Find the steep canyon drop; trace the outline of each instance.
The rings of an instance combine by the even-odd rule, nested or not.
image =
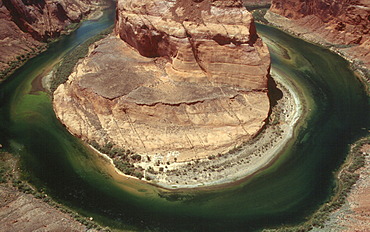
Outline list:
[[[98,42],[91,48],[87,57],[79,62],[67,82],[59,87],[54,94],[54,108],[58,117],[72,133],[86,140],[94,140],[102,145],[111,142],[120,147],[128,148],[140,154],[155,155],[163,155],[166,160],[187,160],[226,152],[257,134],[261,129],[268,114],[270,106],[267,94],[267,82],[269,77],[270,59],[267,47],[257,35],[252,16],[242,5],[241,1],[235,0],[222,1],[212,0],[197,1],[193,0],[124,0],[118,0],[116,22],[114,34]]]

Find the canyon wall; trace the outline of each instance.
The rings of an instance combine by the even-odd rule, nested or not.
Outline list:
[[[161,0],[151,1],[143,0],[127,1],[118,0],[115,34],[95,44],[90,50],[89,55],[78,64],[66,83],[58,88],[54,94],[54,107],[56,114],[72,133],[86,140],[95,140],[101,145],[111,142],[120,147],[133,150],[148,157],[163,156],[165,160],[188,160],[226,152],[256,135],[263,126],[269,111],[269,100],[267,94],[267,86],[270,64],[268,49],[257,35],[252,16],[242,5],[242,1],[236,0],[219,1],[215,0],[196,1],[192,0]]]
[[[243,1],[243,4],[245,7],[246,5],[248,10],[250,8],[247,7],[252,7],[252,6],[257,7],[263,7],[271,5],[271,0],[241,0]]]
[[[199,1],[187,0],[146,3],[146,0],[139,1],[118,1],[118,19],[116,25],[116,33],[127,43],[134,48],[142,55],[146,57],[163,57],[171,60],[171,72],[185,73],[188,81],[201,83],[228,84],[252,90],[266,88],[266,78],[269,59],[266,49],[258,38],[252,16],[246,10],[242,10],[241,1]],[[179,75],[174,75],[180,81],[184,80]],[[263,69],[260,65],[266,64]]]
[[[95,0],[63,0],[59,1],[47,0],[0,0],[0,73],[12,66],[12,61],[20,61],[37,53],[37,50],[41,49],[49,39],[58,37],[65,30],[67,26],[73,23],[77,23],[94,8],[99,1]]]
[[[327,0],[309,0],[305,1],[295,0],[273,0],[270,10],[266,15],[266,18],[273,23],[308,40],[329,46],[331,46],[337,51],[341,53],[346,57],[354,61],[359,65],[364,67],[370,70],[370,1],[366,0],[339,0],[335,1]]]

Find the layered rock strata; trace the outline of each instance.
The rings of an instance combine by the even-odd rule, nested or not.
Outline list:
[[[102,145],[111,142],[118,146],[133,150],[140,154],[146,154],[143,158],[150,159],[156,156],[162,156],[162,161],[181,161],[205,157],[225,152],[256,135],[263,125],[269,111],[269,100],[267,94],[267,83],[270,64],[268,49],[257,35],[251,14],[242,7],[241,1],[234,0],[224,1],[207,0],[201,1],[184,0],[148,1],[141,0],[131,1],[118,1],[115,34],[95,44],[90,50],[89,55],[78,64],[67,82],[54,92],[54,108],[57,115],[72,133],[87,140],[94,140]]]
[[[47,0],[30,0],[26,1],[16,0],[0,0],[0,72],[11,66],[11,61],[19,61],[36,53],[36,50],[41,48],[48,39],[57,37],[65,30],[68,25],[79,22],[83,17],[96,7],[98,1],[92,0],[63,0],[59,1]]]
[[[0,222],[2,229],[0,230],[5,232],[18,231],[69,231],[71,232],[88,231],[88,228],[75,220],[69,215],[54,208],[47,203],[40,199],[38,199],[29,194],[21,193],[11,188],[0,185]],[[89,231],[96,231],[90,229]]]
[[[273,0],[271,8],[266,17],[269,21],[297,34],[306,39],[322,44],[331,46],[346,57],[356,62],[370,71],[370,1],[366,0],[339,0],[335,1],[323,0],[310,0],[306,1],[294,0]]]

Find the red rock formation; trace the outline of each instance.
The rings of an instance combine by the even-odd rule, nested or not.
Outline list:
[[[57,1],[43,0],[30,0],[26,1],[14,0],[2,0],[2,3],[10,13],[12,21],[23,31],[31,34],[33,38],[39,41],[45,41],[50,38],[54,38],[60,35],[67,24],[79,22],[85,14],[86,15],[90,10],[91,0],[74,1],[72,0]]]
[[[225,152],[254,136],[263,126],[269,110],[269,101],[267,95],[267,83],[270,64],[268,49],[257,35],[251,14],[242,7],[241,0],[220,1],[214,0],[195,1],[189,0],[150,0],[120,0],[118,4],[115,30],[117,37],[110,37],[96,44],[88,56],[79,64],[67,83],[59,87],[54,94],[54,107],[57,115],[70,131],[85,139],[98,141],[102,145],[109,141],[142,154],[152,155],[159,153],[173,158],[171,154],[179,154],[178,161]]]
[[[268,15],[269,20],[303,36],[307,39],[326,44],[331,44],[335,46],[348,57],[352,59],[356,59],[369,68],[370,68],[370,1],[366,0],[339,0],[335,1],[327,0],[309,0],[305,1],[295,0],[273,0],[270,12],[286,17],[289,21],[280,21],[272,15]]]
[[[148,57],[165,57],[171,61],[173,70],[183,72],[198,74],[207,74],[202,78],[198,78],[191,80],[197,82],[208,82],[211,77],[213,83],[225,83],[250,89],[262,89],[266,87],[269,59],[266,49],[258,38],[251,14],[247,11],[242,9],[242,1],[205,1],[183,0],[174,2],[170,1],[148,3],[143,0],[139,1],[118,1],[118,18],[116,26],[116,33],[126,42],[140,52],[141,55]],[[241,75],[248,76],[244,81],[240,81]]]
[[[49,0],[0,0],[0,72],[9,67],[9,62],[16,60],[17,56],[25,55],[27,53],[31,53],[41,47],[48,39],[58,37],[68,24],[79,22],[83,16],[90,12],[94,4],[95,0],[78,0],[80,1],[70,0],[55,1]]]

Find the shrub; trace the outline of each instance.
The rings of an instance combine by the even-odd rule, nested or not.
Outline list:
[[[60,84],[62,84],[66,82],[70,74],[72,73],[75,66],[79,59],[83,58],[87,55],[88,51],[90,45],[104,38],[113,31],[113,27],[111,27],[101,32],[97,35],[89,39],[68,53],[67,54],[63,59],[61,63],[57,69],[53,78],[51,81],[51,85],[50,88],[51,92],[54,92]]]

